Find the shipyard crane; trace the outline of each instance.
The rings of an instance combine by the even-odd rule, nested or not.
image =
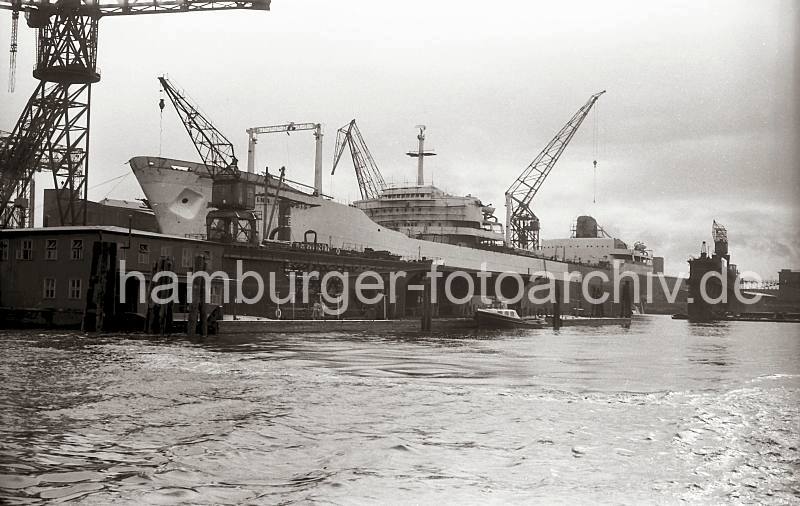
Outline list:
[[[714,242],[715,250],[714,252],[721,257],[725,258],[729,263],[730,259],[727,232],[726,228],[721,224],[713,220],[712,227],[712,237]]]
[[[98,29],[100,17],[238,9],[269,10],[271,0],[58,0],[52,2],[40,0],[0,0],[0,9],[12,10],[12,31],[9,87],[13,84],[17,46],[17,25],[20,12],[24,12],[29,27],[37,29],[36,65],[32,74],[40,82],[28,101],[13,130],[9,142],[0,148],[0,228],[25,225],[16,222],[15,204],[29,200],[30,186],[34,173],[44,164],[52,173],[58,196],[59,215],[62,224],[72,225],[86,223],[86,206],[78,203],[87,198],[87,189],[91,88],[101,77],[97,67]],[[65,156],[58,156],[57,149],[64,149]]]
[[[297,123],[291,122],[286,124],[256,127],[246,129],[248,136],[248,160],[247,171],[253,174],[255,165],[255,156],[257,140],[257,136],[261,134],[284,133],[288,135],[292,132],[299,131],[306,131],[310,130],[314,132],[315,144],[314,185],[315,194],[322,195],[322,127],[320,123]]]
[[[539,233],[540,227],[539,220],[531,208],[531,203],[555,164],[597,100],[606,90],[592,95],[589,99],[572,117],[521,174],[505,193],[506,203],[506,245],[514,248],[539,250]]]
[[[378,198],[386,187],[386,183],[373,158],[356,124],[356,120],[354,119],[338,130],[334,155],[333,167],[331,173],[333,175],[344,151],[345,145],[349,146],[361,195],[363,200]]]
[[[213,183],[211,205],[214,209],[207,214],[207,239],[216,241],[258,243],[255,209],[255,182],[241,177],[233,144],[200,111],[198,107],[189,100],[185,93],[175,86],[165,76],[158,78],[163,90],[175,108],[201,159]]]

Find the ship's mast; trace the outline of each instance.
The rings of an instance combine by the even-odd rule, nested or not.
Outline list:
[[[415,128],[419,129],[419,134],[417,135],[418,143],[418,151],[410,151],[406,153],[410,157],[418,159],[417,176],[417,186],[424,186],[424,166],[423,161],[425,156],[433,156],[436,154],[431,150],[425,152],[424,146],[426,125],[417,125]]]

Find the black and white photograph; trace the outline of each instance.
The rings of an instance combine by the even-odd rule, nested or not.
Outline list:
[[[202,0],[0,0],[0,504],[167,505],[800,504],[800,4],[794,0],[538,1]]]

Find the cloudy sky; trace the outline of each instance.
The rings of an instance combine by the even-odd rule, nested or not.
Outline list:
[[[99,61],[103,80],[93,88],[90,198],[133,198],[143,196],[133,176],[100,184],[130,171],[125,162],[134,155],[157,155],[161,141],[163,156],[196,160],[194,149],[171,107],[160,118],[158,75],[165,73],[189,93],[246,158],[246,128],[295,121],[324,123],[325,191],[344,201],[357,199],[358,191],[349,161],[328,177],[336,129],[355,117],[387,181],[404,182],[415,178],[415,163],[403,154],[415,144],[415,124],[427,124],[429,145],[439,154],[428,163],[427,178],[452,193],[476,195],[497,205],[501,218],[504,191],[592,92],[607,89],[533,202],[545,238],[565,237],[578,214],[593,214],[608,231],[631,243],[640,239],[665,259],[669,274],[688,270],[685,261],[709,237],[713,218],[728,227],[734,263],[772,278],[780,268],[800,269],[800,189],[798,57],[800,10],[794,1],[583,2],[373,1],[273,0],[271,12],[238,11],[110,18],[101,20]],[[313,182],[313,140],[309,133],[261,138],[257,167],[286,165],[290,179]],[[16,94],[1,88],[0,129],[11,130],[33,87],[34,32],[22,24]],[[597,160],[597,203],[593,203],[593,159]],[[3,12],[0,25],[10,26],[10,13]],[[8,55],[0,54],[4,78]],[[8,44],[8,31],[3,27],[1,43]],[[40,190],[50,176],[41,175]]]

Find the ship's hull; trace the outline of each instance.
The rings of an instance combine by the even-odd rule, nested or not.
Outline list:
[[[212,194],[211,179],[187,168],[176,165],[166,166],[145,157],[138,157],[131,160],[130,165],[155,215],[161,233],[182,236],[203,236],[206,231],[206,217]]]
[[[319,242],[327,244],[333,249],[388,251],[407,260],[433,260],[443,267],[478,271],[511,272],[529,275],[546,271],[558,277],[574,270],[576,266],[568,262],[498,251],[488,250],[411,238],[404,234],[376,223],[360,209],[319,197],[304,196],[305,200],[291,208],[289,217],[291,241],[303,242],[311,230]],[[166,165],[162,159],[138,157],[131,160],[130,164],[155,214],[162,233],[178,235],[202,235],[205,231],[205,219],[211,197],[212,182],[210,178],[193,170],[182,170],[176,161],[169,161],[173,165]]]

